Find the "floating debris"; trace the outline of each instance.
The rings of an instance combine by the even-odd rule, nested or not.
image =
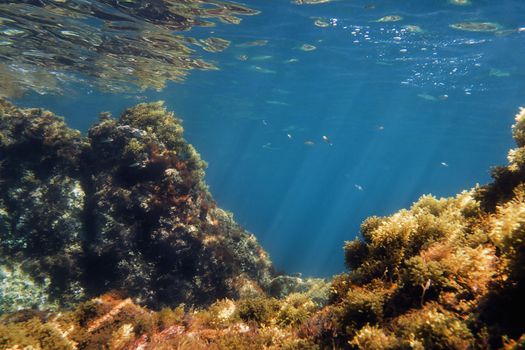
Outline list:
[[[387,15],[375,21],[378,22],[395,22],[403,20],[403,17],[398,15]]]
[[[316,46],[309,44],[304,44],[300,46],[299,49],[303,51],[307,51],[305,52],[316,50],[317,48]]]
[[[454,29],[475,32],[494,32],[500,29],[501,25],[498,24],[493,22],[462,22],[458,23],[452,24],[449,26]]]
[[[245,48],[251,47],[264,46],[268,44],[268,40],[254,40],[256,41],[251,41],[235,45],[236,47]]]

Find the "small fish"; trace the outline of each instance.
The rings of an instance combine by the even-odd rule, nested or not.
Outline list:
[[[289,59],[283,62],[286,63],[295,63],[299,61],[297,58],[293,58]]]
[[[132,168],[143,168],[146,166],[140,162],[136,162],[131,164],[127,167]]]
[[[322,138],[323,142],[324,142],[329,145],[331,146],[333,145],[332,143],[327,136],[323,135]]]
[[[274,100],[269,100],[265,101],[267,104],[283,106],[287,106],[288,104],[285,102]]]
[[[384,126],[381,125],[376,128],[380,131],[383,131],[384,130]]]
[[[304,142],[305,145],[309,146],[313,146],[316,144],[313,142],[314,141],[308,140]]]
[[[363,191],[363,187],[361,185],[355,184],[354,185],[354,186],[357,190],[362,191]]]
[[[244,54],[240,54],[242,55],[238,55],[236,58],[241,61],[246,61],[248,60],[248,56]]]
[[[270,150],[278,150],[278,148],[273,147],[271,143],[269,142],[265,144],[262,147],[262,148]]]
[[[256,41],[244,42],[246,43],[237,44],[236,47],[246,48],[247,47],[263,46],[267,45],[268,41],[269,40],[254,40]]]
[[[309,44],[305,44],[307,43],[304,44],[299,47],[300,50],[308,52],[308,51],[312,51],[317,49],[317,47],[313,45]]]
[[[421,27],[420,27],[416,25],[406,25],[402,27],[402,28],[408,32],[413,33],[420,33],[424,32]]]
[[[447,100],[449,96],[446,94],[444,94],[437,97],[441,100]]]
[[[287,135],[288,139],[292,139],[292,136],[289,132]]]
[[[266,126],[268,125],[266,120],[263,119],[262,122],[263,125]]]
[[[255,56],[251,58],[251,60],[256,61],[258,61],[269,60],[273,58],[273,56],[269,55],[263,55],[259,56]]]
[[[449,167],[449,165],[445,162],[441,162],[440,164],[445,167]]]
[[[501,70],[493,68],[491,70],[490,68],[489,76],[498,77],[509,77],[510,75],[510,73],[506,71]]]
[[[395,22],[400,21],[404,18],[403,17],[396,15],[387,15],[375,21],[378,22]]]
[[[325,28],[323,27],[328,27],[330,24],[326,21],[321,19],[317,19],[316,21],[315,19],[314,25],[318,27]]]
[[[114,139],[110,137],[107,138],[102,140],[101,143],[110,143],[114,141]]]
[[[251,66],[250,69],[255,71],[257,72],[269,74],[275,74],[276,72],[276,71],[268,69],[258,66]]]
[[[417,97],[419,97],[425,100],[430,101],[436,101],[436,97],[433,96],[429,94],[425,93],[420,93],[422,94],[418,94]]]

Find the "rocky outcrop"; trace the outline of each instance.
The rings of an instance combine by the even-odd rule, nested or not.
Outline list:
[[[272,274],[272,267],[267,255],[253,236],[236,224],[231,215],[217,208],[203,180],[205,164],[191,145],[183,139],[181,121],[165,110],[162,103],[142,104],[128,110],[117,120],[103,113],[99,122],[90,129],[87,138],[67,127],[62,120],[50,112],[37,109],[19,109],[4,100],[0,104],[0,240],[1,262],[7,271],[25,271],[38,286],[46,286],[47,300],[66,304],[113,290],[124,292],[138,302],[153,307],[186,303],[207,304],[219,298],[259,293],[268,288]]]

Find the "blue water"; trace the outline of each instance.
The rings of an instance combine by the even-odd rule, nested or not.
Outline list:
[[[194,28],[189,34],[197,37],[218,36],[232,41],[230,48],[220,53],[197,52],[203,57],[216,63],[221,69],[217,71],[193,71],[183,84],[170,83],[165,90],[123,95],[105,93],[81,86],[66,96],[30,95],[17,102],[29,106],[43,106],[65,116],[70,125],[85,131],[103,109],[117,114],[125,107],[140,102],[161,99],[184,120],[187,138],[208,162],[207,179],[212,193],[220,206],[233,212],[237,221],[255,234],[280,270],[307,275],[327,276],[343,271],[343,242],[357,237],[362,220],[371,215],[388,215],[410,204],[423,194],[450,196],[462,190],[490,181],[489,167],[506,162],[506,152],[512,145],[510,127],[518,107],[525,104],[525,33],[515,30],[525,26],[525,2],[521,0],[492,1],[473,0],[470,6],[456,6],[444,0],[374,1],[344,0],[315,5],[296,5],[284,0],[253,0],[243,2],[248,6],[262,11],[261,15],[245,17],[240,25],[219,24],[214,28]],[[498,22],[502,27],[501,32],[471,32],[452,29],[448,25],[466,21]],[[373,22],[386,15],[401,15],[404,19],[398,22]],[[256,40],[268,40],[265,46],[240,47],[236,45]],[[401,30],[404,25],[417,25],[425,32],[415,33]],[[317,17],[330,25],[323,28],[313,25]],[[317,50],[305,51],[298,49],[304,44],[315,45]],[[327,136],[331,144],[323,141],[322,136]]]

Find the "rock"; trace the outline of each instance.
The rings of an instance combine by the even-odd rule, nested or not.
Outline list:
[[[49,112],[36,109],[19,109],[3,100],[0,105],[0,240],[1,262],[16,262],[46,290],[50,301],[66,304],[113,290],[124,292],[136,301],[154,308],[183,303],[204,305],[225,297],[235,298],[249,289],[262,292],[268,288],[273,273],[270,260],[253,235],[236,224],[231,215],[217,208],[203,180],[205,165],[194,148],[183,139],[181,121],[165,110],[162,103],[141,104],[124,112],[118,121],[102,114],[101,120],[90,129],[87,137],[82,137],[79,132],[68,128],[61,119]]]

